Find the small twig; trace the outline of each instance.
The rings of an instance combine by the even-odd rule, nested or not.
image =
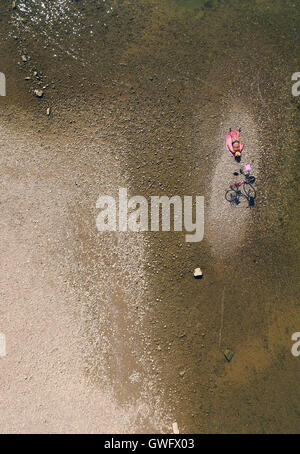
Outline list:
[[[223,326],[224,310],[224,302],[225,288],[225,284],[222,292],[221,307],[221,322],[219,334],[219,349],[221,349],[222,335]]]

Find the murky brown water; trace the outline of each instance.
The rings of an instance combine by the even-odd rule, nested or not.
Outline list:
[[[69,205],[73,257],[79,268],[66,272],[70,283],[83,299],[86,337],[92,346],[86,355],[87,372],[96,383],[103,383],[103,371],[111,367],[109,378],[120,401],[128,402],[142,392],[160,401],[183,431],[196,433],[211,432],[294,432],[299,430],[299,359],[291,355],[291,335],[300,329],[298,272],[299,268],[299,101],[291,96],[291,74],[299,70],[299,3],[294,1],[220,1],[182,0],[146,1],[55,1],[50,4],[27,0],[10,12],[1,1],[4,45],[1,49],[1,61],[11,96],[7,102],[18,111],[29,112],[34,122],[17,127],[39,129],[44,141],[62,146],[60,170],[69,183],[77,181],[79,188]],[[204,195],[208,212],[214,173],[223,151],[215,145],[221,132],[228,129],[229,109],[236,101],[244,107],[243,128],[255,124],[261,151],[256,207],[248,211],[244,237],[226,258],[220,257],[207,237],[200,243],[185,243],[183,233],[152,233],[119,235],[100,238],[94,234],[95,204],[100,192],[115,193],[121,184],[133,195]],[[32,89],[47,86],[43,100],[33,98]],[[204,280],[193,280],[192,272],[198,265],[204,270]],[[96,334],[105,336],[105,352],[99,352]],[[228,364],[222,352],[226,347],[236,352]],[[44,114],[49,105],[52,109],[50,121]],[[30,55],[30,61],[23,63],[20,55]],[[151,384],[145,385],[141,377],[146,376]],[[41,80],[31,74],[37,70]]]

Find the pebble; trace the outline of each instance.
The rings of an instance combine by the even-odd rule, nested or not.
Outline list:
[[[179,430],[177,422],[174,422],[172,425],[174,435],[175,434],[179,434]]]
[[[35,96],[39,98],[42,98],[44,94],[43,90],[37,89],[35,89],[34,92]]]

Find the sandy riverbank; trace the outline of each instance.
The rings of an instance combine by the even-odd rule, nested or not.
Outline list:
[[[299,22],[292,2],[250,2],[241,7],[238,2],[192,2],[185,8],[179,3],[144,1],[139,4],[107,2],[110,12],[97,2],[66,2],[63,12],[54,1],[49,15],[40,2],[26,1],[27,6],[11,11],[1,1],[1,69],[7,76],[7,96],[0,99],[2,209],[1,274],[2,299],[0,331],[7,335],[8,355],[0,361],[2,375],[1,432],[171,432],[175,419],[181,431],[198,433],[219,432],[296,432],[299,426],[299,362],[290,354],[292,332],[299,331],[297,272],[299,268],[297,204],[298,144],[299,105],[290,95],[290,74],[298,69]],[[205,239],[199,244],[186,244],[182,233],[109,234],[101,236],[95,227],[97,197],[102,193],[116,195],[119,187],[127,187],[131,195],[204,195],[206,200]],[[224,135],[229,127],[242,126],[246,147],[242,163],[250,162],[256,175],[257,201],[253,210],[229,206],[223,198],[236,166],[224,148]],[[205,279],[196,282],[191,273],[197,265],[204,269]],[[236,353],[230,364],[224,359],[223,348],[230,348]],[[33,89],[44,89],[43,99],[34,96]],[[244,32],[240,35],[233,24],[238,20]]]

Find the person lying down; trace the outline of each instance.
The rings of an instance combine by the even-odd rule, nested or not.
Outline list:
[[[230,154],[234,157],[236,161],[240,162],[241,159],[241,155],[244,149],[244,144],[245,143],[240,140],[240,136],[241,128],[237,130],[233,130],[230,128],[226,135],[226,147]]]

